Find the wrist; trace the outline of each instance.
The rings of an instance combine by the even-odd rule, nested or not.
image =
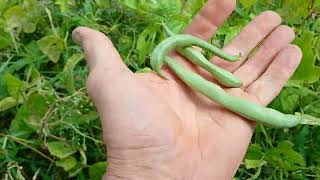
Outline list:
[[[170,172],[166,172],[160,169],[162,168],[158,168],[147,166],[141,165],[143,166],[137,165],[116,165],[111,163],[108,167],[105,175],[103,179],[106,180],[121,180],[125,179],[132,180],[150,180],[148,179],[157,180],[172,180],[175,178],[171,177],[171,176]]]

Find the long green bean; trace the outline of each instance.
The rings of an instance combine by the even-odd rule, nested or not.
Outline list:
[[[194,90],[199,92],[221,105],[227,109],[240,115],[250,120],[260,122],[276,128],[290,128],[302,123],[302,116],[288,115],[282,113],[272,109],[263,107],[251,102],[244,100],[240,98],[231,96],[218,86],[208,81],[199,75],[191,71],[187,70],[173,59],[167,56],[165,59],[165,63],[176,73],[178,77],[182,80],[190,87]]]
[[[192,62],[193,64],[198,65],[202,68],[208,71],[218,82],[226,87],[232,87],[237,88],[242,86],[242,81],[240,80],[236,77],[230,72],[225,70],[224,69],[219,67],[207,60],[201,52],[191,47],[187,47],[181,48],[183,47],[177,47],[177,51],[182,55]],[[176,34],[168,28],[163,22],[162,26],[164,30],[168,36],[173,36]]]
[[[178,34],[180,35],[175,35],[168,38],[161,42],[154,50],[151,56],[151,65],[156,72],[161,76],[164,77],[164,75],[161,71],[161,68],[163,64],[164,58],[169,52],[171,50],[175,48],[176,47],[197,46],[198,46],[207,50],[213,53],[219,57],[226,60],[233,62],[237,61],[240,58],[237,56],[233,56],[226,53],[221,50],[215,46],[203,40],[197,38],[190,35],[186,35]]]

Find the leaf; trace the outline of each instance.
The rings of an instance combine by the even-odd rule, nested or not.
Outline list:
[[[88,124],[92,121],[99,118],[99,116],[97,112],[96,111],[92,111],[90,112],[89,112],[85,114],[80,114],[76,112],[73,112],[75,113],[70,112],[70,116],[66,117],[65,117],[64,121],[71,123],[73,125],[79,125]]]
[[[36,0],[25,0],[22,4],[10,7],[9,9],[5,11],[4,16],[7,26],[8,31],[11,31],[17,28],[18,32],[22,31],[26,33],[33,33],[36,29],[37,24],[40,17],[40,12],[38,8],[37,9],[38,5]]]
[[[111,0],[95,0],[96,3],[98,7],[103,8],[110,8],[111,4]]]
[[[49,105],[53,102],[53,98],[49,96],[47,97],[37,94],[33,94],[35,95],[31,95],[18,111],[14,119],[12,120],[10,128],[10,133],[13,135],[18,136],[22,136],[27,135],[38,130],[40,128],[42,119],[45,115],[49,109]]]
[[[138,1],[136,0],[120,0],[120,2],[132,9],[137,10],[138,8],[136,7],[138,7],[137,3],[138,5]]]
[[[256,2],[256,0],[240,0],[240,2],[246,9],[250,9]]]
[[[282,8],[279,13],[280,13],[281,16],[283,16],[285,21],[291,24],[298,24],[302,23],[305,18],[309,15],[308,6],[309,8],[309,1],[299,0],[283,0],[282,3]],[[294,9],[294,13],[292,12]]]
[[[13,44],[12,41],[12,39],[10,33],[4,31],[0,29],[0,49],[3,49],[8,47]]]
[[[309,126],[303,126],[301,130],[299,131],[297,135],[295,135],[295,147],[298,151],[304,155],[305,155],[305,144],[306,144],[305,142],[306,138],[309,133]]]
[[[74,81],[74,75],[73,71],[76,65],[80,60],[84,58],[83,54],[81,53],[75,53],[68,59],[66,65],[65,65],[62,73],[63,75],[62,81],[66,84],[66,88],[70,94],[73,94],[75,92]]]
[[[64,14],[69,12],[70,11],[70,7],[68,6],[73,6],[75,5],[75,1],[73,0],[55,0],[55,4],[59,6],[60,10],[61,13],[65,13]]]
[[[291,79],[293,81],[299,81],[297,82],[311,83],[316,82],[320,77],[320,67],[316,66],[315,67],[316,58],[314,53],[312,49],[313,49],[313,43],[312,43],[314,36],[312,32],[308,31],[303,31],[300,38],[298,38],[293,42],[300,47],[303,53],[303,56],[302,61],[298,68],[294,74]]]
[[[183,10],[182,8],[184,14],[185,14],[190,18],[196,15],[202,7],[206,4],[208,0],[188,0],[188,2],[187,0],[183,6]]]
[[[320,6],[320,0],[315,0],[314,3],[314,8],[319,8]]]
[[[312,116],[320,118],[320,100],[315,102],[314,102],[304,107],[303,110],[304,113]]]
[[[137,48],[139,56],[139,59],[138,64],[141,65],[145,63],[145,60],[146,58],[154,47],[155,45],[155,40],[157,32],[158,26],[150,25],[152,26],[149,26],[139,35],[137,43]]]
[[[14,107],[19,104],[15,98],[11,97],[7,97],[3,99],[0,101],[0,112],[3,111],[7,110],[13,107]]]
[[[251,160],[245,159],[245,163],[246,169],[251,169],[260,167],[266,164],[267,162],[264,160]]]
[[[303,156],[297,152],[293,150],[293,144],[289,141],[286,141],[279,143],[277,147],[270,149],[266,154],[265,160],[266,159],[268,163],[277,168],[280,168],[285,169],[289,171],[294,171],[299,169],[305,166],[305,162]]]
[[[264,152],[263,154],[262,149],[260,145],[256,144],[251,144],[248,149],[246,154],[245,158],[249,160],[259,160],[263,158],[264,156]]]
[[[242,28],[241,26],[236,26],[228,28],[228,30],[226,34],[225,41],[224,39],[224,44],[225,46],[231,42],[240,32]]]
[[[152,69],[147,67],[142,69],[141,69],[135,72],[136,73],[147,73],[152,72]]]
[[[63,159],[77,152],[71,145],[65,142],[59,141],[52,141],[47,143],[47,147],[51,155],[55,156],[61,159]]]
[[[149,24],[161,23],[159,22],[164,21],[169,24],[170,23],[172,19],[176,19],[178,16],[186,18],[185,15],[181,14],[181,9],[182,5],[180,0],[120,0],[121,3],[129,8],[133,9],[135,12],[141,15],[146,19],[143,19],[152,23]]]
[[[44,37],[37,42],[39,47],[43,53],[47,55],[52,62],[56,63],[59,61],[60,57],[64,50],[64,40],[59,37],[53,35],[49,35]]]
[[[103,176],[106,172],[107,164],[107,162],[99,162],[97,163],[96,163],[90,166],[89,172],[89,176],[91,180],[101,180]]]
[[[76,166],[77,164],[77,160],[72,156],[68,156],[68,157],[61,159],[58,161],[56,161],[56,165],[59,167],[62,167],[66,172],[70,170]]]
[[[271,108],[287,114],[291,114],[295,112],[296,112],[300,102],[300,95],[301,89],[292,87],[288,88],[283,89],[276,99],[268,106],[271,107]]]
[[[18,101],[22,98],[22,94],[24,91],[26,87],[26,83],[22,81],[14,76],[10,74],[5,74],[4,78],[6,83],[7,89],[8,92],[10,96],[14,98]]]

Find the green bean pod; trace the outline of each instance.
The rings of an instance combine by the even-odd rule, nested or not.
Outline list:
[[[197,38],[190,35],[186,35],[178,34],[180,35],[175,35],[168,38],[161,42],[154,50],[151,56],[151,65],[154,71],[155,70],[160,76],[164,77],[164,75],[161,71],[161,68],[163,64],[164,59],[163,59],[169,52],[170,51],[176,47],[198,46],[207,50],[213,53],[219,57],[226,60],[233,62],[237,61],[240,58],[237,56],[233,56],[226,53],[221,50],[215,46],[203,40]]]
[[[258,105],[254,103],[247,101],[237,97],[232,96],[227,93],[220,87],[208,81],[199,75],[193,72],[186,69],[181,65],[171,58],[166,56],[164,61],[176,74],[181,80],[194,90],[201,93],[210,99],[216,102],[227,109],[240,115],[250,120],[260,122],[269,126],[276,128],[290,128],[302,123],[302,116],[288,115],[282,113],[278,111]]]
[[[206,70],[220,83],[226,87],[238,88],[242,86],[243,82],[236,77],[230,72],[223,69],[213,64],[206,59],[202,54],[202,53],[195,49],[191,47],[186,47],[188,48],[177,48],[177,51],[182,55],[189,59],[192,63],[198,65],[202,68]]]
[[[193,64],[198,65],[202,68],[208,71],[218,82],[226,87],[230,87],[237,88],[242,86],[243,82],[236,77],[230,72],[223,69],[208,61],[201,52],[191,47],[187,47],[183,48],[179,47],[176,50],[182,55],[192,62]],[[163,23],[162,26],[164,30],[168,36],[173,36],[176,34],[173,32]]]

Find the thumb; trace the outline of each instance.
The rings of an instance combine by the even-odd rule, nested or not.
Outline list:
[[[75,42],[79,44],[83,49],[90,72],[87,82],[87,90],[89,95],[92,99],[98,109],[103,109],[105,104],[111,103],[109,97],[113,97],[119,90],[123,88],[123,84],[128,84],[128,82],[132,80],[132,73],[123,62],[119,54],[109,38],[102,33],[98,31],[89,28],[83,27],[79,27],[72,31],[72,36]]]
[[[113,44],[109,38],[102,33],[98,31],[89,28],[83,27],[77,27],[72,33],[73,40],[81,46],[84,51],[86,58],[90,71],[96,68],[99,69],[103,68],[103,69],[117,73],[120,71],[130,71],[123,62],[121,58]]]

